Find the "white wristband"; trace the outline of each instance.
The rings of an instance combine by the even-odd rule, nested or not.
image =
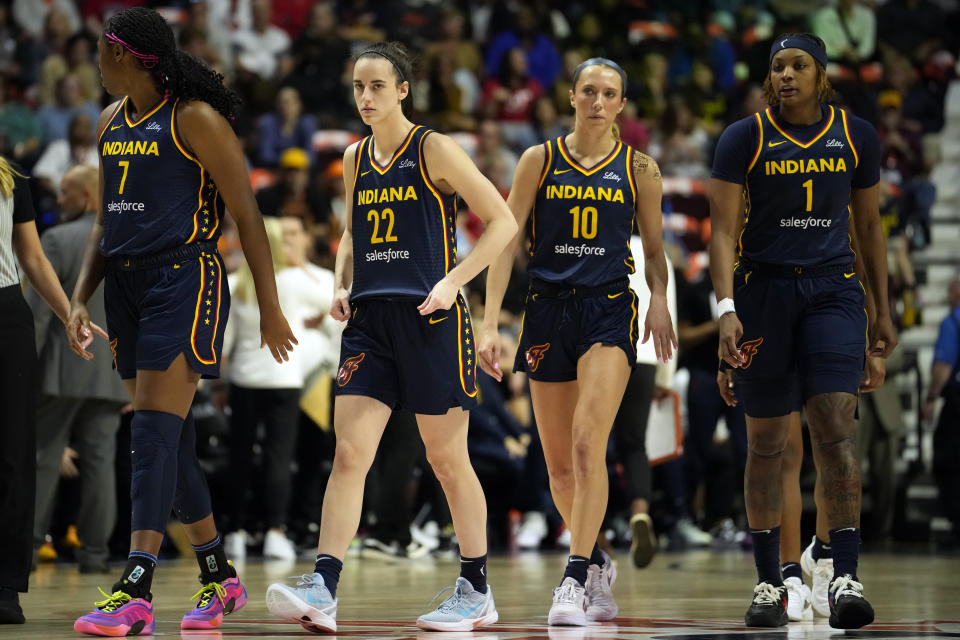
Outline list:
[[[730,298],[724,298],[718,302],[717,309],[718,307],[718,317],[722,317],[724,315],[728,313],[735,313],[734,299]]]

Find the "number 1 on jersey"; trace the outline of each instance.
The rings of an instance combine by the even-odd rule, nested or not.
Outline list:
[[[117,163],[123,168],[123,172],[118,192],[118,194],[123,194],[125,182],[127,178],[128,171],[129,165],[129,161],[122,160]]]
[[[806,212],[812,212],[813,188],[813,182],[812,178],[805,181],[802,185],[806,192]]]

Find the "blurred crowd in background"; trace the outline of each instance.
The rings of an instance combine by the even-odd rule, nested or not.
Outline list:
[[[938,195],[930,174],[941,158],[947,88],[956,75],[960,20],[957,0],[841,0],[825,3],[791,0],[431,1],[191,0],[158,3],[114,0],[4,0],[0,2],[0,154],[18,162],[30,175],[41,231],[64,221],[63,175],[76,164],[97,165],[95,126],[101,109],[112,101],[100,87],[95,48],[104,20],[116,9],[144,3],[162,12],[176,29],[181,47],[220,71],[245,104],[233,123],[244,145],[253,189],[267,224],[279,277],[287,280],[285,310],[300,341],[297,371],[279,383],[248,358],[259,345],[244,305],[256,308],[235,229],[227,220],[221,242],[234,296],[222,380],[202,386],[195,407],[201,448],[230,555],[255,554],[287,559],[315,543],[324,483],[333,457],[332,396],[341,328],[328,317],[334,260],[346,213],[341,158],[345,147],[367,134],[352,102],[352,55],[373,41],[400,40],[418,56],[412,91],[415,120],[455,137],[505,197],[523,149],[569,131],[572,115],[569,96],[574,68],[590,56],[616,60],[628,72],[627,101],[619,123],[622,139],[657,160],[664,176],[664,230],[668,254],[675,270],[680,362],[669,386],[679,394],[685,431],[699,421],[686,453],[656,466],[651,511],[664,548],[748,548],[741,493],[744,450],[736,445],[743,415],[723,410],[716,387],[716,314],[705,249],[711,233],[706,188],[716,139],[727,124],[765,108],[762,93],[770,43],[781,32],[813,32],[826,42],[836,102],[875,124],[882,143],[881,217],[888,242],[891,312],[901,331],[922,324],[925,309],[912,256],[931,244],[931,213]],[[523,375],[507,375],[502,385],[478,372],[482,403],[470,420],[470,450],[490,506],[491,543],[496,549],[563,547],[566,529],[553,507]],[[413,558],[450,549],[452,527],[438,486],[425,461],[412,416],[394,414],[368,482],[358,554]],[[865,504],[864,543],[881,545],[893,538],[928,540],[931,531],[910,524],[904,478],[924,474],[922,446],[909,433],[920,392],[897,374],[917,370],[917,356],[907,351],[892,363],[884,401],[883,410],[860,410],[864,417]],[[41,561],[69,556],[85,537],[74,525],[82,462],[70,446],[64,453],[58,501],[38,517],[37,544]],[[611,497],[603,538],[614,547],[629,544],[629,504],[616,437],[610,443]],[[112,541],[118,554],[126,551],[127,408],[117,406],[117,518]],[[503,307],[504,370],[512,361],[526,281],[520,255]],[[482,226],[465,206],[458,218],[457,245],[460,257],[468,253]],[[480,277],[466,291],[475,318],[483,315],[483,283]],[[808,513],[812,507],[813,464],[805,464],[802,480]]]

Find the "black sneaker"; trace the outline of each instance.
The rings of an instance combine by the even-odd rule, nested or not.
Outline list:
[[[755,587],[753,600],[745,615],[745,623],[747,627],[776,627],[788,625],[788,616],[786,610],[788,596],[786,586],[775,587],[767,582],[761,582]]]
[[[24,624],[25,620],[22,610],[20,606],[18,593],[16,590],[4,587],[0,587],[0,624]]]
[[[858,629],[873,622],[875,614],[872,607],[862,595],[863,585],[857,581],[855,576],[845,575],[834,578],[829,585],[828,596],[830,611],[829,623],[831,627],[839,629]]]

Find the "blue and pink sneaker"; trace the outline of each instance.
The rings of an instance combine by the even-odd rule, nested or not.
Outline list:
[[[223,621],[223,617],[242,608],[247,603],[247,594],[237,575],[226,580],[209,583],[203,586],[193,597],[196,602],[194,609],[185,614],[181,623],[181,629],[211,629],[219,627]]]
[[[155,627],[152,602],[143,598],[134,598],[119,590],[110,595],[99,589],[105,600],[97,602],[93,611],[77,619],[74,625],[75,632],[97,636],[118,637],[143,634],[153,634]]]

